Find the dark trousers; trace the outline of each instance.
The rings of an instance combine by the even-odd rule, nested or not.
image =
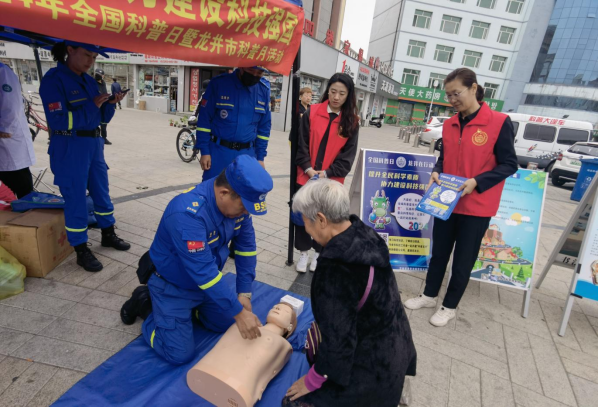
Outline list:
[[[470,280],[471,272],[477,259],[483,237],[490,224],[490,217],[480,217],[453,213],[447,221],[435,219],[433,230],[433,245],[432,256],[427,274],[424,295],[430,297],[436,297],[440,290],[451,254],[453,249],[453,255],[452,273],[443,303],[446,308],[455,309],[458,305]]]
[[[100,125],[101,129],[101,134],[102,138],[107,139],[107,124],[102,124]]]
[[[17,198],[21,198],[33,191],[33,182],[32,175],[29,168],[27,167],[22,169],[14,171],[4,171],[0,172],[0,180],[9,188],[10,188],[17,197]]]
[[[295,225],[295,248],[300,251],[308,251],[312,248],[314,248],[316,252],[320,253],[323,247],[315,241],[312,238],[306,231],[304,226]],[[303,186],[296,184],[296,192]]]

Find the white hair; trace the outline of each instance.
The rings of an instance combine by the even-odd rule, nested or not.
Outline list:
[[[315,221],[318,212],[322,212],[328,221],[334,223],[339,223],[350,219],[350,201],[348,192],[342,184],[336,181],[328,179],[317,179],[319,180],[310,181],[294,195],[292,208],[293,212],[302,214],[311,221]]]

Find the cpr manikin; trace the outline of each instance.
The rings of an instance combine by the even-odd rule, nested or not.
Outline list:
[[[267,315],[266,324],[260,328],[261,336],[253,340],[244,340],[235,324],[230,327],[211,351],[198,362],[187,374],[187,383],[191,390],[209,402],[217,406],[253,406],[261,397],[263,392],[270,381],[281,371],[292,355],[292,347],[286,339],[292,334],[297,323],[297,317],[292,307],[286,303],[279,303],[272,308]]]

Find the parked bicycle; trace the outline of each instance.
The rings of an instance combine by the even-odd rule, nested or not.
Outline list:
[[[34,99],[40,100],[39,94],[28,91],[28,96],[23,97],[25,109],[25,113],[31,134],[33,142],[41,129],[48,132],[48,128],[47,123],[37,112],[34,108],[34,106],[42,106],[42,104],[34,102]]]
[[[195,133],[197,122],[197,118],[194,116],[192,116],[188,119],[187,126],[181,129],[178,134],[176,140],[176,144],[177,152],[182,161],[187,163],[191,162],[197,158],[197,156],[193,151],[194,146],[196,141],[195,137]]]

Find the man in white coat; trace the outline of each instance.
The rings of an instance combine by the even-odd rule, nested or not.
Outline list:
[[[32,141],[32,137],[24,111],[24,107],[19,80],[16,74],[7,66],[0,62],[0,180],[13,191],[19,199],[33,191],[33,181],[29,167],[35,163],[35,156]]]

